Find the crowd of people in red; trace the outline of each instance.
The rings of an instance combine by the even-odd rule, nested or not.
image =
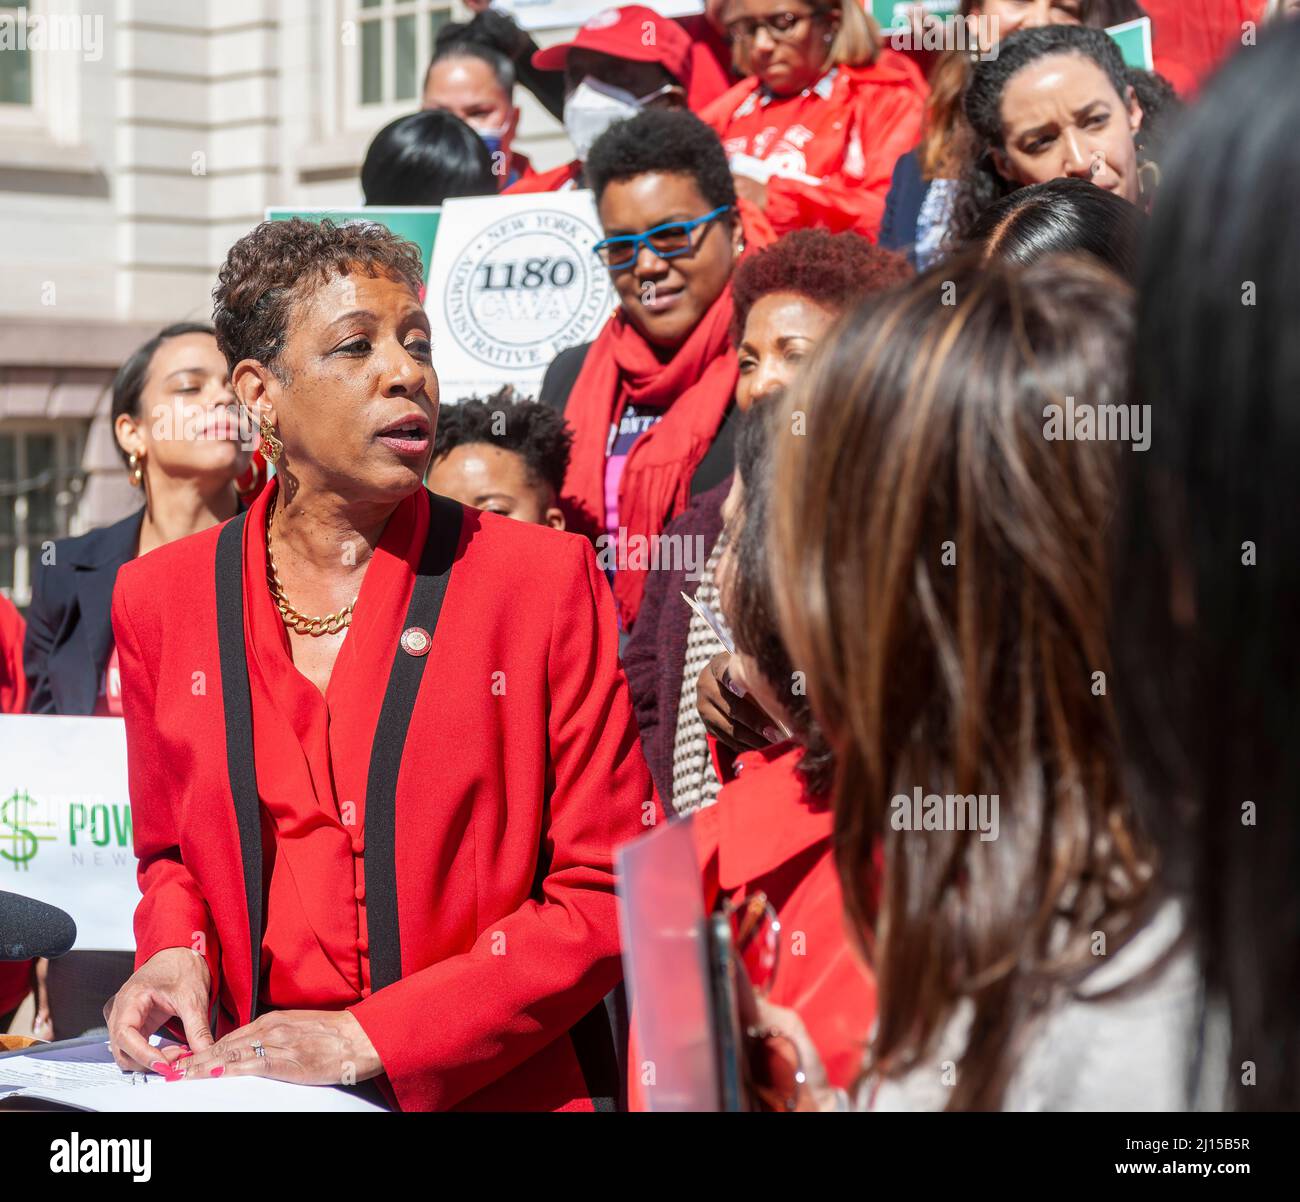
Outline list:
[[[781,954],[750,1015],[768,1050],[753,1096],[785,1109],[1294,1109],[1298,792],[1294,545],[1300,284],[1295,4],[1269,0],[962,0],[959,13],[882,31],[860,0],[707,0],[703,14],[672,21],[639,4],[600,12],[567,43],[543,48],[491,7],[442,32],[418,112],[381,131],[362,171],[369,204],[436,204],[450,196],[591,189],[618,307],[595,339],[555,358],[536,399],[440,397],[418,253],[378,227],[266,222],[232,247],[214,291],[214,322],[165,328],[121,368],[113,393],[114,434],[145,505],[122,523],[58,544],[24,619],[0,597],[0,711],[125,717],[140,888],[136,956],[3,968],[0,1027],[34,986],[47,1037],[106,1024],[118,1063],[182,1080],[244,1071],[333,1084],[345,1063],[400,1109],[655,1108],[620,1009],[614,851],[659,823],[692,820],[705,908],[757,905],[776,925]],[[147,417],[180,393],[259,425],[258,470],[234,436],[160,440]],[[514,147],[521,85],[564,123],[575,157],[542,172]],[[1154,71],[1130,65],[1106,29],[1144,15],[1153,23]],[[162,1054],[146,1041],[166,1021],[184,1042]]]

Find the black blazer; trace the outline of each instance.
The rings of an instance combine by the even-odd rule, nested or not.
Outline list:
[[[24,667],[30,694],[28,712],[39,714],[86,715],[93,713],[103,675],[112,650],[111,599],[119,567],[136,556],[144,509],[112,525],[53,543],[53,563],[39,565],[35,571],[24,646]]]
[[[929,183],[923,178],[919,150],[913,150],[897,160],[886,199],[886,207],[877,244],[883,248],[904,253],[912,264],[916,266],[915,250],[918,220],[929,189]]]

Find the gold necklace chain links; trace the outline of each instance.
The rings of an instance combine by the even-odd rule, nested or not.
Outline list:
[[[298,633],[316,637],[328,634],[334,634],[350,626],[355,598],[339,611],[316,617],[306,615],[297,610],[288,600],[281,582],[271,554],[271,515],[268,514],[266,535],[267,541],[267,570],[268,586],[284,624]]]

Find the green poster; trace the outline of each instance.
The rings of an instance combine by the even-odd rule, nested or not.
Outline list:
[[[1151,18],[1144,17],[1108,28],[1106,32],[1119,46],[1125,62],[1128,66],[1149,71],[1154,69],[1151,26]]]
[[[905,26],[907,22],[907,13],[919,0],[872,0],[871,10],[877,22],[883,30],[887,30],[894,26]],[[940,16],[956,15],[960,6],[960,0],[920,0],[928,13]]]
[[[427,285],[433,249],[440,218],[440,209],[436,207],[366,207],[354,209],[312,209],[268,208],[265,214],[266,220],[289,220],[295,216],[312,222],[328,218],[338,224],[349,222],[375,222],[385,226],[398,236],[414,243],[420,248],[423,260],[424,278]]]

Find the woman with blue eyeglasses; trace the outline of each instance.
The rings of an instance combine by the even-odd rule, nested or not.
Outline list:
[[[567,527],[596,539],[601,563],[611,577],[623,629],[633,624],[663,526],[686,508],[692,496],[721,482],[732,470],[728,424],[738,371],[728,332],[732,316],[729,280],[744,246],[764,244],[772,235],[763,217],[738,201],[726,157],[715,135],[698,118],[681,111],[647,110],[610,128],[593,146],[586,161],[586,179],[594,191],[605,237],[594,249],[611,276],[621,305],[593,343],[565,351],[553,362],[542,387],[541,400],[564,411],[575,437],[562,497]]]

